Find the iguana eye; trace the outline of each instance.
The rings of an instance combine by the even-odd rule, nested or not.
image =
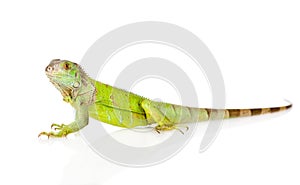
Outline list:
[[[63,66],[63,67],[65,70],[69,70],[71,67],[72,66],[68,63],[64,63]]]

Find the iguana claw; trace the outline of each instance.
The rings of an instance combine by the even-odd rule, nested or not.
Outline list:
[[[183,131],[177,127],[175,129],[179,131],[180,133],[184,135],[184,131]],[[186,129],[186,133],[189,129],[189,127],[188,126],[181,126],[184,127]]]
[[[60,130],[67,125],[63,124],[57,124],[53,123],[51,126],[51,129],[58,130]],[[53,129],[53,127],[54,127],[54,128]]]
[[[62,138],[60,137],[65,137],[71,132],[65,131],[61,131],[56,133],[54,132],[42,132],[37,136],[39,137],[43,135],[47,136],[49,140],[50,137],[57,137]]]
[[[42,132],[37,136],[40,137],[42,135],[46,135],[48,138],[49,140],[50,134],[46,132]]]

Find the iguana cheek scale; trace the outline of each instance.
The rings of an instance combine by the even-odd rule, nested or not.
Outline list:
[[[69,124],[52,124],[51,127],[56,131],[45,132],[41,132],[39,136],[43,135],[55,137],[63,137],[78,131],[87,125],[90,117],[103,122],[116,126],[126,128],[133,128],[139,126],[145,126],[157,123],[154,129],[158,132],[176,129],[183,133],[179,128],[181,123],[187,123],[205,121],[210,119],[214,119],[214,113],[221,113],[222,118],[232,118],[257,115],[282,111],[292,107],[292,104],[286,106],[265,108],[243,109],[221,109],[195,108],[161,102],[157,102],[124,90],[102,83],[91,78],[85,73],[81,66],[70,61],[65,60],[53,59],[45,70],[46,74],[55,87],[59,90],[63,97],[64,101],[71,104],[76,110],[75,120]]]

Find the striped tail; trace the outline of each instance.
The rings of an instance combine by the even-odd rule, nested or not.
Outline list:
[[[233,118],[249,116],[261,115],[264,114],[273,113],[286,110],[292,107],[292,104],[288,104],[290,105],[278,107],[262,108],[244,109],[224,109],[224,118]],[[212,115],[214,112],[218,112],[223,110],[217,109],[206,109],[207,113],[208,113],[208,117],[213,119]]]

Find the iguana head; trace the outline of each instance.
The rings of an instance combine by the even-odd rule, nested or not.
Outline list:
[[[68,96],[72,98],[75,98],[80,95],[94,93],[95,88],[93,84],[89,81],[89,77],[87,75],[79,65],[70,61],[66,60],[55,59],[50,62],[50,63],[45,69],[46,74],[50,80],[51,84],[52,82],[56,88],[60,91],[64,98]]]

